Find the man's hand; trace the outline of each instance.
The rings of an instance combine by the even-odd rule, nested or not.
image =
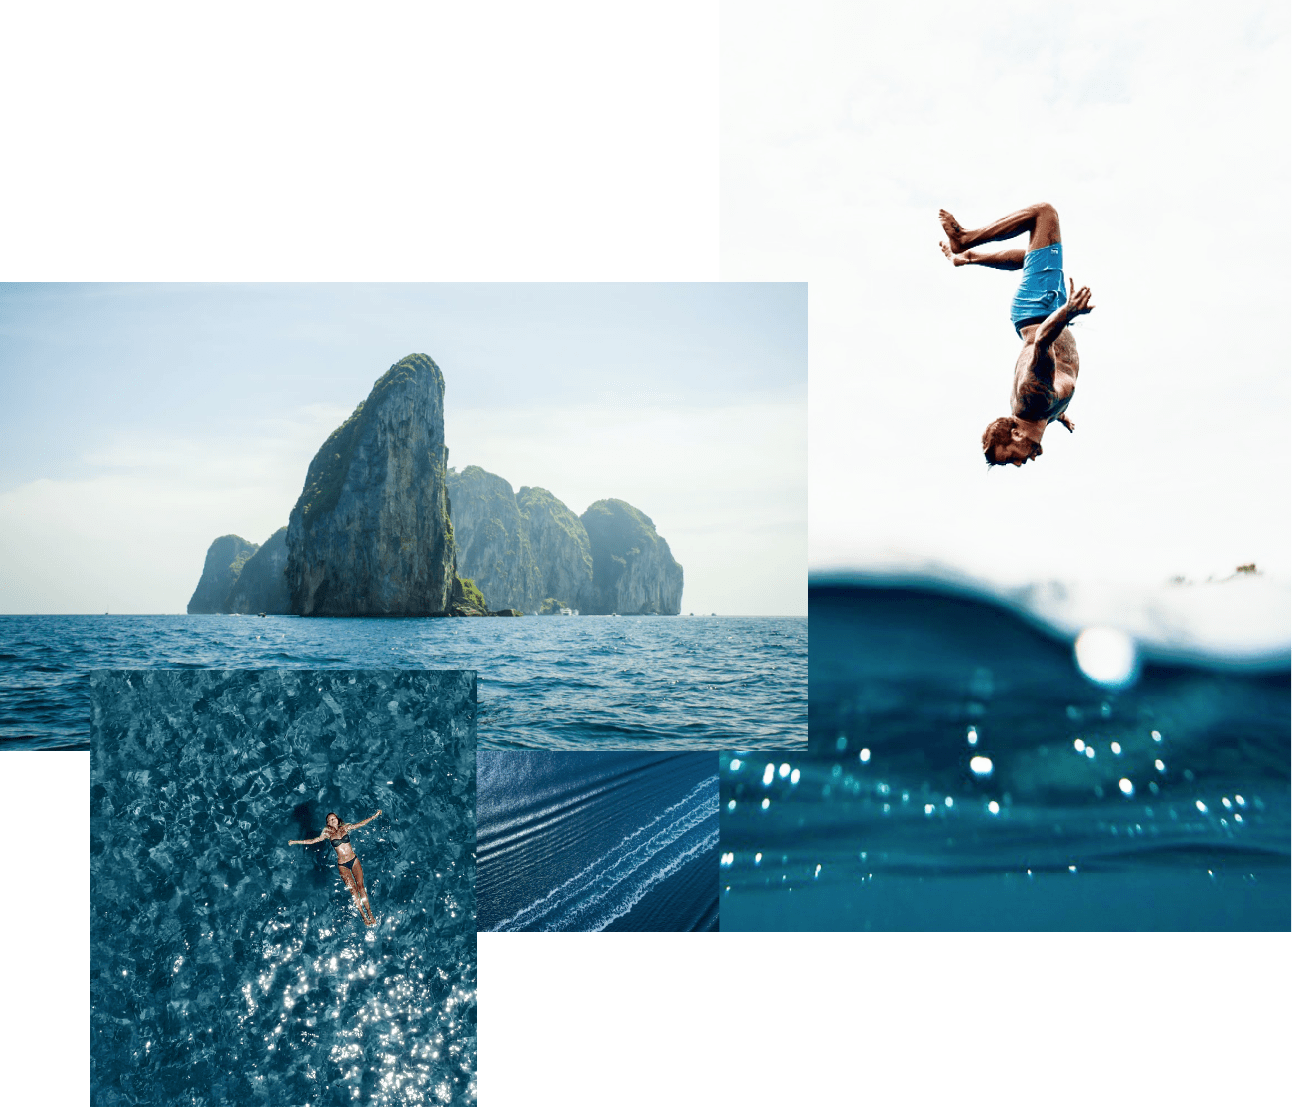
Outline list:
[[[1070,292],[1068,304],[1068,313],[1070,317],[1094,311],[1094,305],[1090,303],[1091,291],[1088,287],[1083,286],[1080,290],[1076,290],[1074,281],[1070,278]]]
[[[1066,414],[1062,414],[1058,417],[1058,421],[1071,433],[1075,431],[1075,424],[1070,420]]]

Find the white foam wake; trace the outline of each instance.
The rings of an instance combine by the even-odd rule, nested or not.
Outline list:
[[[547,894],[491,928],[495,931],[514,931],[528,929],[600,929],[629,910],[649,888],[662,881],[697,851],[717,845],[717,830],[683,851],[681,856],[663,860],[660,855],[708,820],[717,818],[718,779],[716,775],[701,782],[689,794],[617,843],[613,848]],[[595,917],[599,925],[585,925],[589,915],[599,907],[608,907]],[[605,902],[616,891],[620,895],[609,905]]]

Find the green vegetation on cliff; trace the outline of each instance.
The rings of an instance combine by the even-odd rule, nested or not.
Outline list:
[[[533,511],[540,509],[545,509],[555,524],[577,545],[585,544],[587,536],[576,514],[548,490],[534,486],[523,486],[517,495],[521,512],[528,518]]]
[[[257,551],[259,547],[251,546],[251,548],[242,550],[230,565],[229,570],[234,579],[239,577],[244,566],[254,555]]]
[[[466,602],[483,610],[487,610],[485,598],[473,580],[469,578],[459,578]]]

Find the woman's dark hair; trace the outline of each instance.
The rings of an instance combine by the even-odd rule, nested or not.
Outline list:
[[[982,438],[982,445],[986,461],[989,466],[1000,465],[1005,463],[995,459],[995,447],[1008,445],[1012,440],[1011,432],[1017,424],[1013,416],[998,418],[989,424]]]
[[[339,825],[343,822],[338,815],[334,812],[329,812],[325,818],[325,824],[332,818],[336,818]]]

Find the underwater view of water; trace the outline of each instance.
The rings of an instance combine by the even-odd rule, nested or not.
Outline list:
[[[477,912],[480,931],[565,930],[707,931],[717,929],[718,782],[716,754],[569,753],[493,751],[479,754]]]
[[[0,616],[0,748],[88,749],[88,672],[105,668],[382,668],[473,669],[479,673],[478,738],[481,748],[634,749],[803,748],[807,740],[807,618],[587,617],[408,619],[344,619],[232,616],[102,616]]]
[[[474,907],[474,674],[458,672],[261,671],[99,672],[92,678],[90,1000],[91,1102],[97,1106],[206,1107],[248,1103],[425,1105],[475,1102],[476,954]],[[380,810],[379,818],[350,833],[376,924],[367,927],[342,880],[331,845],[288,845],[318,837],[329,811],[355,824]]]
[[[1234,661],[1146,652],[1128,681],[1115,688],[1094,682],[1076,664],[1071,636],[987,595],[907,584],[817,581],[810,587],[811,655],[808,752],[780,757],[749,752],[724,755],[721,773],[721,906],[723,930],[1166,930],[1286,929],[1290,928],[1289,669],[1286,655]]]

